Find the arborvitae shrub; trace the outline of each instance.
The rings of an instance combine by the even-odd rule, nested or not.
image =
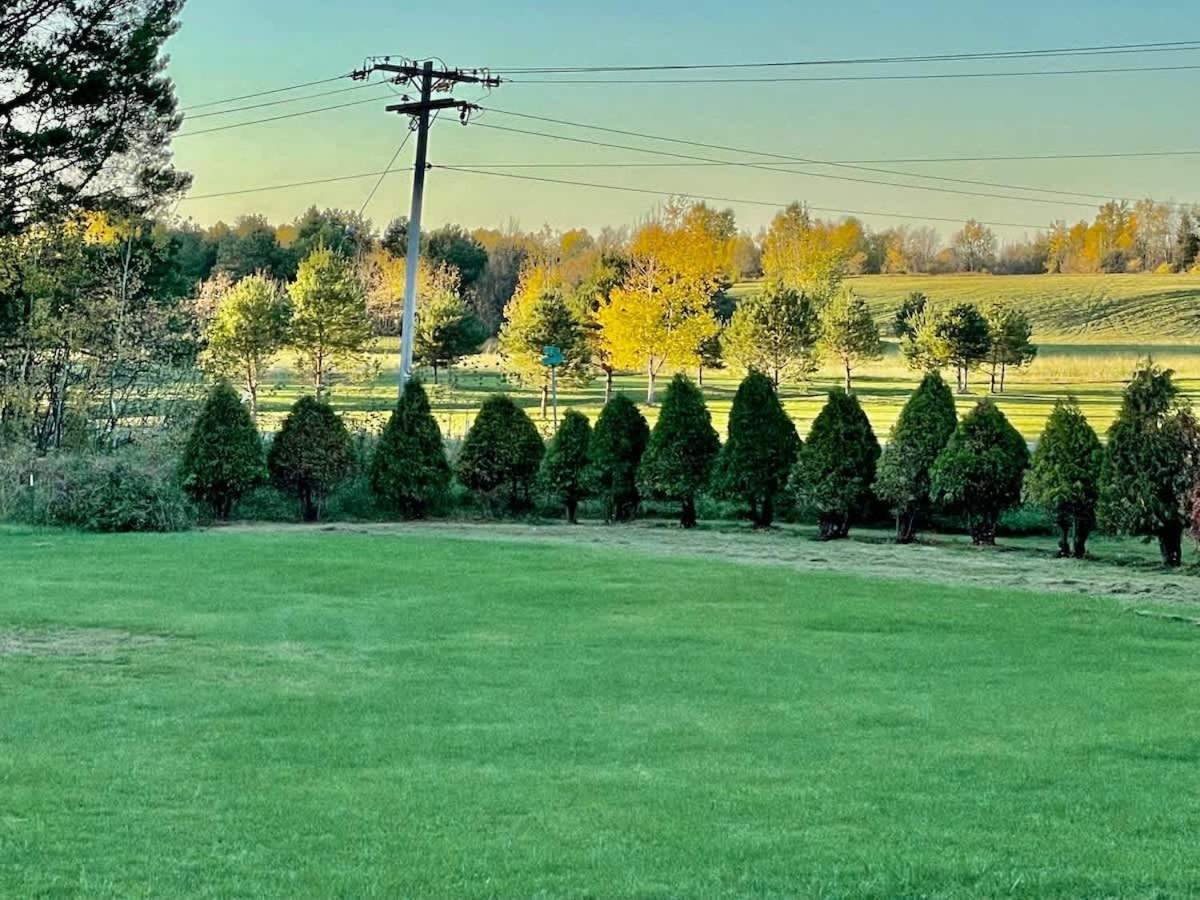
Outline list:
[[[890,506],[896,521],[896,538],[899,543],[909,543],[914,539],[922,520],[928,514],[931,467],[953,434],[958,420],[953,393],[937,371],[927,373],[902,410],[879,462],[874,488],[876,495]]]
[[[273,441],[268,456],[268,466],[272,480],[279,488],[298,499],[303,520],[317,521],[327,494],[352,474],[354,461],[351,437],[343,421],[328,404],[309,396],[296,402]]]
[[[756,527],[770,527],[774,518],[776,497],[785,487],[801,444],[794,425],[782,407],[770,379],[761,373],[752,372],[742,382],[735,396],[730,413],[728,437],[719,454],[712,477],[712,486],[717,495],[745,504]]]
[[[211,390],[187,440],[180,463],[181,480],[185,491],[219,520],[227,519],[236,501],[267,478],[261,439],[248,410],[228,381],[221,381]]]
[[[618,394],[605,405],[598,418],[591,439],[589,452],[591,477],[604,506],[606,518],[610,521],[627,521],[635,517],[640,501],[636,477],[639,465],[649,440],[649,426],[635,404],[626,396]]]
[[[1182,538],[1191,518],[1191,498],[1200,474],[1200,428],[1190,408],[1180,405],[1172,371],[1147,364],[1136,372],[1126,390],[1120,412],[1111,427],[1103,461],[1100,485],[1100,520],[1114,532],[1157,537],[1164,564],[1174,567],[1182,564]]]
[[[1095,525],[1103,450],[1100,440],[1077,404],[1072,400],[1060,401],[1055,406],[1032,457],[1032,466],[1026,476],[1024,488],[1026,500],[1043,508],[1053,517],[1060,532],[1059,556],[1085,557],[1087,539]]]
[[[432,414],[427,395],[419,381],[414,379],[407,382],[400,400],[383,431],[370,460],[370,485],[380,505],[407,518],[421,518],[445,501],[451,478],[450,467],[445,454],[441,432]]]
[[[945,449],[939,454],[931,473],[931,495],[934,500],[964,515],[973,541],[977,545],[995,543],[996,526],[1001,513],[1019,501],[1024,474],[1029,464],[1029,451],[1025,440],[990,399],[985,398],[960,423]]]
[[[544,450],[543,443],[530,417],[506,395],[493,395],[486,400],[463,443],[456,461],[456,471],[459,481],[478,496],[492,509],[498,511],[520,511],[530,507],[531,494]]]
[[[681,505],[680,524],[686,529],[697,524],[696,496],[707,484],[712,467],[720,448],[720,442],[701,392],[687,376],[678,373],[667,389],[657,421],[640,464],[638,482],[642,491],[652,496],[679,501]]]
[[[567,409],[554,437],[547,448],[540,470],[540,482],[543,490],[564,506],[568,521],[573,524],[577,521],[578,504],[590,494],[590,486],[588,476],[588,454],[591,435],[591,427],[586,416],[576,410]]]
[[[848,536],[850,525],[867,510],[872,498],[871,490],[881,449],[872,428],[856,397],[838,387],[830,392],[828,401],[814,421],[793,471],[792,486],[800,502],[812,508],[818,515],[821,540],[840,539]]]

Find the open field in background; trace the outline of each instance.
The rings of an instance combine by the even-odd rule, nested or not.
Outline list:
[[[223,530],[164,536],[102,536],[0,529],[6,576],[0,588],[0,893],[7,896],[498,895],[668,895],[1187,896],[1200,891],[1194,836],[1200,829],[1198,748],[1200,628],[1133,612],[1160,609],[1154,586],[1194,579],[1113,566],[1060,564],[1058,593],[1048,581],[924,583],[921,572],[943,555],[962,558],[962,548],[908,547],[918,561],[887,579],[843,572],[834,548],[786,534],[683,534],[674,529],[554,528],[533,536],[506,525],[493,537],[446,527],[424,531]],[[1127,601],[1090,596],[1128,570]],[[859,543],[842,546],[856,558],[900,551]],[[727,562],[713,554],[713,539],[744,548]],[[973,554],[983,569],[1002,554]]]
[[[1039,356],[1029,369],[1009,373],[1007,393],[997,402],[1027,438],[1036,440],[1057,398],[1071,394],[1078,399],[1095,427],[1103,433],[1118,409],[1123,382],[1145,354],[1178,371],[1180,388],[1200,400],[1200,275],[1109,275],[1023,276],[953,275],[949,276],[869,276],[851,279],[850,284],[872,303],[885,330],[898,304],[912,291],[924,291],[936,305],[970,300],[984,306],[995,300],[1027,308],[1035,322]],[[443,432],[453,439],[463,436],[486,394],[506,389],[536,415],[537,391],[503,378],[496,355],[484,355],[467,360],[455,372],[452,384],[430,389]],[[919,377],[906,366],[893,342],[882,361],[864,366],[856,375],[856,390],[881,439],[885,437]],[[379,376],[369,383],[340,383],[335,389],[332,402],[361,428],[379,429],[394,402],[398,374],[396,340],[382,341],[373,359],[380,365]],[[782,400],[804,434],[823,403],[825,391],[841,382],[841,372],[829,364],[808,384],[784,384]],[[263,394],[264,427],[272,430],[302,391],[285,360],[270,375]],[[739,374],[731,371],[705,372],[705,390],[716,426],[723,436]],[[586,386],[560,384],[560,408],[574,406],[593,418],[603,403],[603,382],[597,379]],[[616,378],[617,388],[640,402],[645,397],[645,376],[627,375]],[[959,399],[964,411],[988,390],[984,373],[975,374],[975,395]],[[734,290],[741,295],[760,288],[757,283],[741,283]],[[644,410],[653,422],[655,409]]]

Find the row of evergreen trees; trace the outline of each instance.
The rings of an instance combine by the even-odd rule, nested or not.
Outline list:
[[[580,412],[569,409],[547,447],[527,414],[505,394],[488,398],[451,465],[424,390],[416,380],[407,385],[368,462],[370,485],[380,507],[407,518],[421,518],[443,506],[454,478],[496,514],[528,510],[539,492],[554,499],[574,523],[580,503],[595,497],[610,522],[634,518],[644,497],[675,502],[684,528],[697,524],[697,499],[703,492],[739,503],[757,527],[769,527],[783,495],[816,514],[822,540],[847,538],[851,527],[885,505],[895,517],[897,541],[910,543],[936,510],[960,514],[976,544],[993,544],[1001,514],[1024,500],[1047,509],[1060,529],[1060,554],[1084,557],[1088,538],[1099,523],[1114,532],[1157,537],[1165,564],[1180,565],[1183,540],[1200,493],[1200,430],[1190,409],[1181,403],[1171,373],[1147,363],[1134,374],[1105,447],[1073,399],[1058,402],[1034,453],[992,400],[986,398],[959,421],[953,394],[938,372],[929,372],[904,406],[884,451],[856,397],[836,387],[802,442],[767,376],[751,372],[735,394],[726,442],[721,444],[700,390],[682,373],[671,382],[652,430],[633,401],[619,394],[606,403],[594,425]],[[266,454],[248,413],[229,384],[215,387],[186,447],[183,462],[185,487],[218,518],[227,518],[240,495],[269,480],[297,498],[305,519],[316,519],[326,495],[353,467],[352,440],[344,424],[328,405],[312,398],[298,400]]]

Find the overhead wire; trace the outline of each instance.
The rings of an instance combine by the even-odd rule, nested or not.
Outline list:
[[[348,72],[339,75],[277,88],[254,92],[231,97],[194,104],[181,108],[180,111],[185,113],[191,110],[205,108],[259,97],[272,95],[334,82],[348,78],[352,73]]]
[[[217,110],[196,114],[184,114],[187,121],[213,117],[315,99],[357,91],[367,88],[378,87],[387,82],[367,82],[335,90],[299,96],[273,100],[226,109]]]

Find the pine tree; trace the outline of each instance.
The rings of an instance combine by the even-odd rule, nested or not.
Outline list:
[[[770,286],[763,292],[749,295],[740,301],[720,339],[723,356],[748,371],[760,371],[769,375],[777,390],[784,377],[807,377],[815,370],[817,363],[816,345],[820,334],[820,323],[814,305],[805,295],[793,290],[777,286]]]
[[[1025,478],[1025,496],[1029,501],[1045,508],[1054,518],[1060,530],[1059,556],[1085,557],[1087,539],[1095,526],[1103,448],[1097,435],[1074,400],[1060,401],[1056,405],[1034,452],[1031,467]]]
[[[713,488],[720,496],[747,504],[754,527],[769,528],[774,518],[776,497],[786,484],[801,444],[794,425],[785,412],[768,377],[758,372],[752,372],[742,382],[734,398],[729,418],[728,437],[719,454],[712,478]]]
[[[974,545],[994,544],[998,520],[1003,511],[1018,502],[1024,475],[1029,463],[1029,451],[1025,440],[990,399],[984,399],[961,421],[946,447],[938,456],[931,472],[931,498],[964,513]]]
[[[590,473],[598,493],[604,504],[606,518],[610,521],[627,521],[635,517],[640,501],[636,477],[639,465],[649,440],[649,426],[635,404],[623,394],[617,394],[604,406],[597,420],[589,446]]]
[[[242,403],[237,393],[227,381],[220,381],[210,392],[204,406],[189,435],[181,460],[181,475],[184,488],[196,501],[205,505],[217,520],[228,519],[235,503],[246,493],[266,481],[266,470],[261,439],[248,410]]]
[[[299,502],[304,521],[317,521],[327,495],[353,472],[353,458],[351,437],[343,421],[328,404],[310,396],[302,398],[295,403],[271,444],[267,461],[272,480],[282,490],[295,496]]]
[[[543,441],[530,417],[506,395],[493,395],[486,400],[462,445],[455,467],[459,481],[482,498],[487,505],[498,511],[516,512],[529,508],[532,491],[544,451]]]
[[[697,525],[696,497],[706,484],[715,459],[720,449],[720,442],[701,392],[687,376],[677,373],[666,391],[659,416],[640,464],[638,482],[643,492],[658,497],[677,500],[681,503],[680,525],[686,529]]]
[[[547,448],[540,470],[540,481],[544,490],[564,504],[568,522],[576,524],[578,504],[591,493],[588,476],[588,454],[591,435],[591,427],[586,415],[569,408],[565,413],[554,437]]]
[[[1182,537],[1189,523],[1192,492],[1200,475],[1200,428],[1190,408],[1180,405],[1172,371],[1147,363],[1135,373],[1125,392],[1121,410],[1110,429],[1102,467],[1100,487],[1100,519],[1111,531],[1157,537],[1164,565],[1174,567],[1182,564]]]
[[[847,538],[851,523],[869,508],[871,491],[881,447],[857,398],[836,387],[830,393],[827,403],[814,421],[792,474],[792,488],[801,502],[813,508],[818,514],[820,539],[826,540]]]
[[[935,371],[927,374],[901,411],[879,463],[874,489],[879,498],[888,503],[896,519],[896,539],[898,543],[911,543],[923,518],[928,513],[931,467],[955,431],[957,416],[953,394],[939,373]]]
[[[372,457],[370,467],[371,486],[382,507],[397,512],[406,518],[422,518],[446,498],[452,474],[446,458],[441,432],[432,414],[427,396],[420,382],[414,379],[406,383],[400,400],[383,431]]]

